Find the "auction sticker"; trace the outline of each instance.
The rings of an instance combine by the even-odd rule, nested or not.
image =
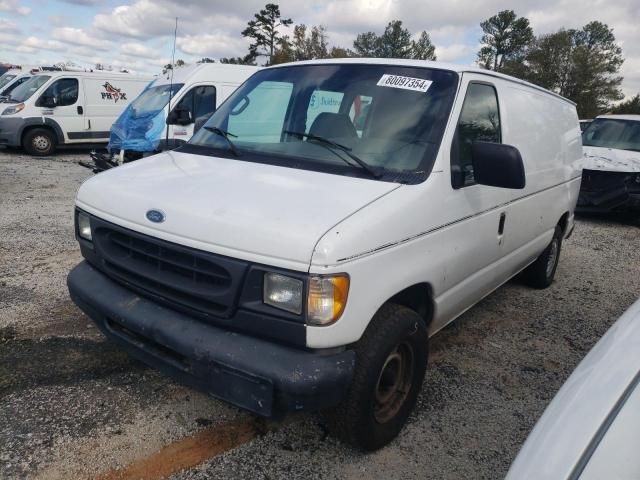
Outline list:
[[[423,79],[389,74],[383,74],[376,86],[382,86],[386,87],[397,88],[415,91],[426,92],[433,82],[432,81]]]

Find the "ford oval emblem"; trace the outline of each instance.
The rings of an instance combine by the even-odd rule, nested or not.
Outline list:
[[[162,223],[165,219],[165,215],[162,211],[154,209],[153,209],[146,212],[146,218],[150,221],[156,223]]]

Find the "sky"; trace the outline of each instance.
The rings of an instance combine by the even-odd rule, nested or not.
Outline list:
[[[70,61],[86,67],[100,63],[119,68],[124,67],[139,73],[157,73],[171,58],[175,17],[179,17],[176,56],[189,63],[205,57],[216,58],[246,55],[249,42],[239,34],[254,15],[268,0],[223,1],[219,0],[0,0],[0,61],[21,64],[48,64]],[[600,20],[612,27],[626,59],[621,72],[624,77],[623,91],[628,97],[640,92],[640,0],[460,0],[280,0],[278,4],[284,17],[292,18],[295,24],[323,25],[327,28],[330,46],[351,47],[356,34],[367,31],[382,32],[389,21],[399,18],[416,37],[423,29],[428,31],[436,48],[438,60],[463,64],[474,64],[481,34],[480,22],[501,10],[514,9],[518,15],[527,17],[536,34],[550,33],[561,28],[579,28],[592,20]]]

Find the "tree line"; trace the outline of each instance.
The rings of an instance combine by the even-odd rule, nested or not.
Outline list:
[[[613,31],[608,25],[598,21],[589,22],[580,29],[563,29],[547,34],[535,35],[528,19],[517,15],[513,10],[504,10],[479,23],[482,30],[481,46],[477,54],[477,62],[481,67],[514,76],[546,88],[576,102],[580,118],[591,118],[603,112],[626,113],[640,113],[640,94],[623,103],[615,104],[624,98],[621,88],[623,78],[619,73],[624,60],[622,49],[617,45]],[[269,3],[250,20],[241,35],[251,40],[247,56],[220,59],[221,63],[256,65],[260,57],[266,58],[266,65],[313,59],[356,57],[402,58],[429,60],[437,60],[435,49],[427,30],[414,35],[398,20],[390,21],[381,34],[371,31],[357,34],[351,49],[330,45],[325,26],[294,25],[293,19],[283,17],[278,5]],[[214,60],[205,57],[202,62]],[[281,32],[290,31],[291,35]]]

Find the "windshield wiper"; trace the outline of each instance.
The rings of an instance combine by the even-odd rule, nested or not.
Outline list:
[[[364,170],[370,174],[373,178],[377,179],[382,177],[382,174],[353,153],[351,148],[322,137],[308,133],[284,130],[283,133],[296,136],[303,138],[305,137],[318,143],[317,144],[325,146],[329,148],[336,148],[342,151],[360,166]],[[340,158],[349,165],[353,166],[353,164],[341,156],[336,154],[336,156]]]
[[[208,126],[204,126],[203,128],[224,138],[226,141],[230,149],[235,156],[241,156],[235,145],[230,139],[229,137],[237,137],[237,135],[232,134],[228,132],[217,127]]]

